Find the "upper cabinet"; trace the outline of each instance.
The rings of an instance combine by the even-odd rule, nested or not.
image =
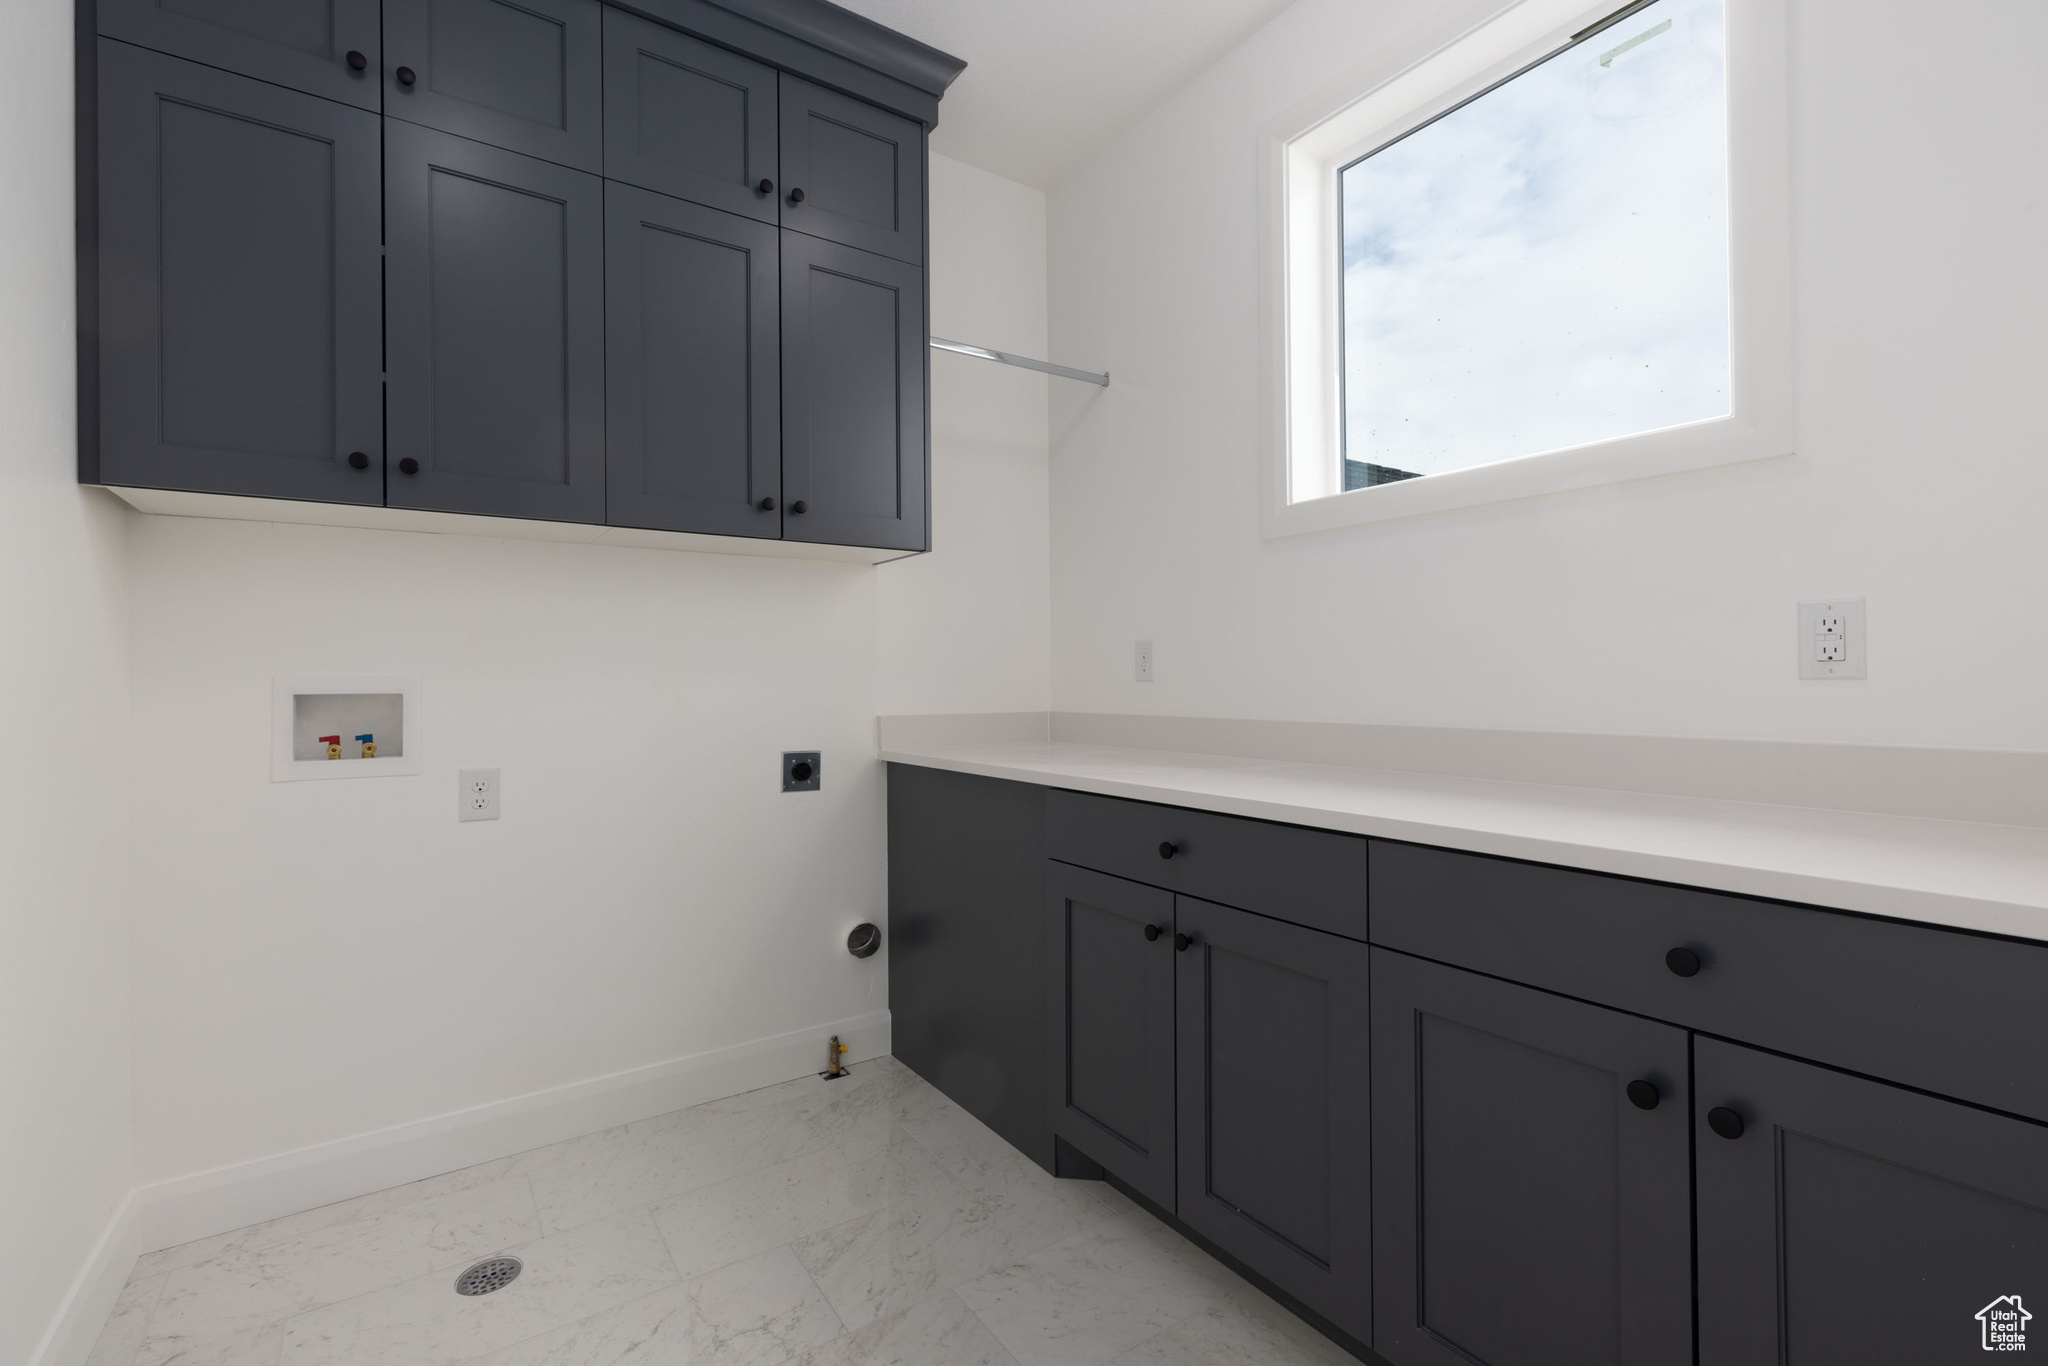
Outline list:
[[[782,77],[780,106],[781,222],[784,227],[916,265],[924,260],[925,188],[924,129],[920,124],[788,75]]]
[[[380,20],[378,0],[98,0],[98,29],[101,34],[292,89],[376,111],[380,108]]]
[[[778,221],[777,74],[774,69],[624,12],[608,9],[604,21],[605,177],[773,224]]]
[[[782,240],[783,487],[789,500],[784,535],[791,540],[922,549],[927,539],[925,418],[928,328],[922,270],[899,261],[786,232]]]
[[[595,173],[602,167],[602,15],[598,0],[385,0],[385,112],[390,116]]]
[[[392,464],[388,479],[389,505],[563,521],[602,522],[604,506],[603,348],[603,186],[597,176],[395,121],[386,130],[388,432]]]
[[[769,225],[623,185],[606,186],[606,364],[608,520],[612,525],[762,537],[782,534],[777,230]]]
[[[364,111],[108,40],[100,40],[98,389],[97,420],[96,480],[149,487],[375,505],[383,501],[383,398],[380,372],[379,119]]]
[[[925,134],[959,62],[817,0],[636,0],[631,9],[582,0],[99,0],[100,38],[78,51],[78,89],[98,104],[79,119],[80,481],[115,488],[294,500],[282,518],[335,521],[312,504],[351,503],[407,510],[380,523],[440,530],[443,512],[619,528],[582,537],[708,549],[741,547],[679,536],[802,542],[792,556],[874,562],[929,548]],[[124,491],[145,510],[237,511]]]

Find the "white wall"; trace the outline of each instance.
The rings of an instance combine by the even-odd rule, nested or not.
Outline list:
[[[125,568],[118,503],[75,483],[73,251],[70,4],[60,0],[12,6],[6,31],[15,68],[0,92],[0,297],[0,714],[7,726],[0,766],[0,1362],[28,1362],[50,1331],[131,1185],[129,970],[126,885],[128,723]]]
[[[2037,394],[2048,353],[2048,257],[2038,248],[2048,226],[2048,91],[2032,55],[2048,40],[2048,10],[2027,0],[2000,0],[1964,25],[1929,23],[1927,7],[1898,0],[1791,0],[1799,417],[1798,456],[1268,543],[1258,535],[1259,388],[1255,128],[1363,59],[1396,71],[1497,7],[1495,0],[1442,0],[1402,7],[1301,0],[1054,191],[1050,200],[1051,347],[1058,357],[1117,375],[1106,394],[1054,390],[1054,704],[1061,710],[2048,748],[2039,682],[2048,652],[2027,595],[2048,570],[2040,510],[2048,498],[2048,422]],[[1831,594],[1869,599],[1869,681],[1800,684],[1793,674],[1794,601]],[[1132,640],[1156,639],[1158,682],[1131,681]]]
[[[1047,376],[946,352],[932,352],[933,553],[887,567],[881,575],[881,714],[1045,711],[1050,699],[1050,587]],[[1046,199],[1042,192],[948,158],[931,158],[931,326],[936,336],[1039,357],[1046,349]]]
[[[881,567],[152,517],[133,531],[139,1166],[144,1182],[166,1181],[885,1009],[887,954],[858,963],[843,951],[845,929],[885,912],[883,789],[873,734],[883,700],[952,711],[1046,706],[1045,407],[979,373],[935,366],[935,544],[931,557]],[[1020,345],[1043,334],[1043,197],[942,160],[934,168],[934,312],[964,330]],[[425,696],[406,738],[425,759],[423,776],[275,784],[268,781],[269,679],[284,673],[418,673]],[[503,769],[503,819],[457,823],[456,768],[495,765]],[[780,751],[822,749],[824,789],[814,796],[779,793]]]

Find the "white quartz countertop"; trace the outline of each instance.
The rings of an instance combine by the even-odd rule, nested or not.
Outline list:
[[[882,760],[1689,885],[2048,942],[2048,830],[2038,828],[1149,750],[1043,741],[880,749]]]

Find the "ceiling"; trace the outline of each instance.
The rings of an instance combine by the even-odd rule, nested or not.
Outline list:
[[[1290,0],[836,0],[840,5],[968,61],[968,67],[945,96],[932,150],[1027,184],[1048,189],[1084,160],[1091,150],[1137,120],[1282,9]]]

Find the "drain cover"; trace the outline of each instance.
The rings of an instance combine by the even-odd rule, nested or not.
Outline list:
[[[456,1293],[466,1296],[479,1296],[494,1292],[509,1284],[520,1275],[524,1265],[516,1258],[502,1257],[488,1259],[475,1264],[463,1272],[455,1284]]]

